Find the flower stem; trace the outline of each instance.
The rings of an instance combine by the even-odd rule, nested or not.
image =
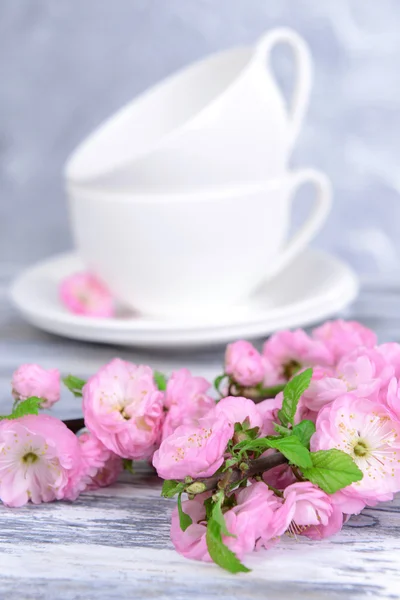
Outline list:
[[[233,484],[238,484],[244,477],[249,478],[269,470],[279,465],[289,462],[281,453],[277,452],[268,456],[255,459],[248,462],[248,468],[244,471],[238,468],[233,469],[226,472],[216,474],[208,478],[198,479],[194,483],[204,485],[193,487],[193,483],[188,485],[185,491],[194,495],[197,493],[196,489],[201,489],[201,492],[214,490],[221,486],[225,489],[232,488]]]
[[[273,399],[279,393],[284,389],[286,384],[279,384],[275,386],[267,387],[260,387],[256,386],[251,388],[241,387],[235,383],[231,382],[228,389],[228,395],[238,396],[242,396],[246,398],[250,399],[256,404],[263,401],[267,399]]]

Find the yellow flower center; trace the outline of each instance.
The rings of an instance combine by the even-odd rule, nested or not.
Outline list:
[[[366,442],[359,438],[353,449],[354,454],[358,457],[364,457],[368,454],[369,454],[370,450]]]
[[[34,464],[39,458],[36,454],[32,452],[28,452],[22,457],[22,461],[26,464]]]

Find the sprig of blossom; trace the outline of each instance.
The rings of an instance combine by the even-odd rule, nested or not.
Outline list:
[[[352,514],[392,498],[400,489],[400,345],[395,343],[377,345],[375,334],[357,322],[329,321],[309,334],[302,330],[278,332],[266,341],[260,353],[250,342],[240,340],[226,347],[224,371],[214,382],[220,397],[212,398],[209,382],[181,368],[168,378],[147,366],[114,359],[86,380],[70,375],[61,380],[82,404],[85,429],[76,435],[58,418],[40,413],[59,400],[61,376],[56,369],[45,370],[37,365],[23,365],[13,374],[11,396],[14,400],[10,413],[0,418],[0,501],[10,506],[75,498],[82,492],[115,483],[122,468],[132,470],[132,460],[151,460],[163,481],[163,496],[179,498],[172,516],[171,539],[177,551],[187,557],[215,563],[233,573],[249,571],[243,562],[249,552],[277,544],[282,535],[305,536],[316,541],[337,533]]]

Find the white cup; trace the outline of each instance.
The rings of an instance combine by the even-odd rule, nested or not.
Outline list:
[[[281,179],[262,184],[193,193],[148,194],[99,192],[71,186],[69,192],[72,227],[77,247],[88,268],[105,282],[119,300],[142,313],[159,317],[201,317],[220,312],[245,300],[255,289],[291,262],[307,245],[324,223],[331,207],[331,190],[329,182],[323,174],[313,169],[304,169],[287,174]],[[291,238],[287,239],[290,222],[292,199],[299,186],[309,182],[316,187],[315,205],[305,222]]]
[[[92,187],[122,189],[160,190],[199,189],[199,187],[254,182],[278,177],[285,172],[290,154],[300,129],[308,102],[312,77],[311,59],[307,45],[299,35],[290,29],[277,29],[269,32],[253,47],[235,48],[209,57],[171,76],[131,102],[102,125],[81,144],[68,160],[65,172],[67,183]],[[279,44],[287,44],[294,54],[296,71],[292,100],[287,107],[269,66],[272,50]]]

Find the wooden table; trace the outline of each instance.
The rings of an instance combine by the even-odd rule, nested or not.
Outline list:
[[[285,538],[274,549],[254,554],[244,562],[253,569],[250,574],[231,576],[215,566],[186,560],[174,552],[169,537],[169,519],[174,502],[160,498],[160,483],[145,465],[139,465],[135,477],[124,475],[120,482],[108,488],[85,494],[74,503],[58,502],[15,509],[0,507],[0,598],[50,600],[149,598],[184,600],[217,599],[308,600],[319,599],[400,598],[400,499],[365,511],[346,525],[342,532],[330,540],[318,542]],[[10,306],[6,294],[9,276],[0,273],[0,414],[10,406],[10,377],[13,370],[23,362],[38,362],[45,367],[56,366],[66,373],[71,372],[84,377],[116,355],[138,362],[147,362],[155,368],[168,372],[180,365],[209,377],[219,373],[223,348],[191,352],[146,353],[92,345],[65,340],[39,332],[24,323]],[[377,330],[381,341],[400,340],[400,287],[387,285],[383,288],[365,286],[359,299],[345,316],[357,318]],[[80,416],[79,402],[66,394],[55,413],[63,418]]]

